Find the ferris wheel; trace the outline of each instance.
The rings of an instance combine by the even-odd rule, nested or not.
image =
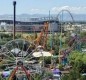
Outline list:
[[[6,66],[14,67],[14,68],[11,73],[9,79],[9,80],[13,80],[13,78],[19,69],[23,71],[24,73],[24,75],[25,73],[28,79],[28,80],[32,80],[29,78],[33,77],[34,78],[32,74],[31,72],[30,74],[30,70],[32,66],[33,67],[36,69],[36,68],[33,63],[34,62],[30,62],[34,60],[33,58],[35,57],[31,54],[36,51],[36,48],[34,44],[25,40],[21,39],[14,39],[16,40],[12,40],[8,42],[4,45],[3,46],[0,51],[1,55],[3,55],[4,56],[2,60],[3,61],[3,65],[8,65]],[[37,73],[37,70],[35,70],[34,74],[35,73]],[[27,66],[28,70],[26,68]],[[36,62],[35,60],[34,63]]]

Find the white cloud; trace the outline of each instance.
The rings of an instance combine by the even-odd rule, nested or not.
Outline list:
[[[62,10],[68,10],[72,12],[73,13],[86,13],[86,7],[82,6],[84,7],[74,7],[66,6],[62,6],[60,7],[54,7],[50,10],[54,13],[56,13]]]
[[[29,13],[34,14],[46,14],[50,11],[46,9],[42,9],[32,8],[34,9],[29,9]]]
[[[32,9],[29,11],[34,12],[39,12],[41,10],[37,9]]]

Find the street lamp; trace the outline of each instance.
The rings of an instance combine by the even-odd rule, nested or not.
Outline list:
[[[13,22],[13,39],[15,39],[15,32],[16,20],[16,1],[13,1],[14,11],[13,10],[14,15]]]

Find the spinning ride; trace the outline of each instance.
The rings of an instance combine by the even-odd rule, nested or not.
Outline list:
[[[29,62],[33,60],[34,56],[33,57],[32,53],[35,52],[35,45],[34,44],[22,39],[16,39],[8,42],[1,48],[0,53],[0,54],[4,56],[3,60],[2,58],[3,64],[4,65],[6,65],[13,68],[12,72],[10,73],[9,80],[13,80],[13,79],[18,72],[19,68],[23,73],[21,74],[26,74],[26,75],[28,79],[29,80],[31,80],[31,76],[34,80],[33,74],[30,70],[29,63]],[[35,65],[31,63],[32,67],[33,66]],[[35,72],[34,73],[36,73],[36,69]]]

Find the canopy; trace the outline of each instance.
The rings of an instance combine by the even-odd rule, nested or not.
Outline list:
[[[35,57],[39,57],[44,56],[49,57],[47,56],[51,56],[53,55],[49,52],[43,51],[41,52],[34,52],[32,55]]]

